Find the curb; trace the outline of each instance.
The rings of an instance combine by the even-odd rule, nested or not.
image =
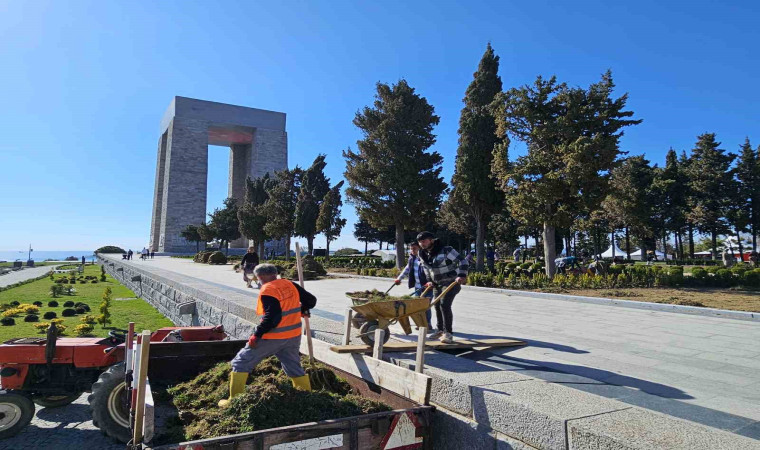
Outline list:
[[[760,313],[756,312],[736,311],[713,308],[666,304],[596,297],[578,296],[570,295],[506,289],[474,286],[463,286],[463,289],[499,293],[509,296],[517,296],[584,303],[644,310],[656,311],[721,318],[756,322],[760,322]],[[329,272],[328,275],[344,278],[357,278],[375,280],[389,280],[389,278],[364,276]]]

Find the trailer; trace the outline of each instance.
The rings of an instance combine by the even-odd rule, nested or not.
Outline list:
[[[329,344],[315,340],[313,344],[313,354],[316,360],[328,366],[351,385],[355,392],[365,397],[384,402],[395,410],[390,411],[282,427],[186,442],[179,442],[152,447],[150,442],[142,445],[142,449],[167,450],[235,450],[239,449],[272,450],[311,449],[432,449],[432,417],[435,408],[429,405],[431,378],[365,355],[341,354],[330,351]],[[198,342],[153,342],[149,344],[147,375],[150,382],[146,398],[151,399],[151,391],[191,379],[220,362],[230,360],[246,344],[245,340]],[[161,428],[149,418],[145,422],[143,435],[147,439],[161,434]],[[305,338],[302,343],[302,353],[308,354]]]

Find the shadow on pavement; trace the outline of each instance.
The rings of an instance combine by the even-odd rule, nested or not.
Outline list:
[[[517,336],[499,336],[479,334],[464,333],[454,332],[455,338],[476,339],[480,339],[499,338],[521,340],[526,342],[527,346],[541,348],[546,348],[558,351],[576,354],[585,354],[590,352],[585,350],[577,349],[575,347],[549,342],[528,339]],[[499,349],[503,351],[513,349],[522,348],[520,347],[505,347]]]

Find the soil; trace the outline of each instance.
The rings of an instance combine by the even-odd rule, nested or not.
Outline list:
[[[392,296],[380,291],[374,289],[365,291],[347,292],[346,295],[350,298],[354,298],[367,300],[369,302],[395,301],[404,300],[408,300],[416,297],[408,295],[400,296]]]
[[[616,298],[637,301],[706,307],[741,311],[760,312],[760,292],[748,290],[725,288],[682,288],[678,289],[658,288],[627,288],[629,289],[567,290],[557,290],[552,292],[583,296],[595,297]]]
[[[258,365],[249,378],[245,392],[235,397],[227,408],[217,407],[218,401],[228,396],[230,363],[221,363],[191,380],[170,388],[160,398],[173,404],[178,413],[166,421],[161,434],[153,440],[162,444],[222,436],[265,429],[391,410],[389,406],[353,393],[350,385],[325,366],[320,364],[311,365],[303,358],[302,364],[310,378],[313,391],[307,392],[295,389],[276,358],[270,357]]]

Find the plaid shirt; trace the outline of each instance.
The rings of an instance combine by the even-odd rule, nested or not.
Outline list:
[[[429,251],[425,250],[420,251],[420,260],[427,279],[438,285],[446,285],[451,283],[458,277],[467,277],[469,265],[466,259],[450,246],[444,246],[436,239],[433,246]]]

